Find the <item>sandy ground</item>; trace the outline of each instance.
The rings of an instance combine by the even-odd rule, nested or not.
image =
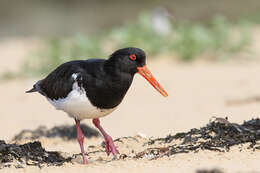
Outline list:
[[[260,111],[260,102],[254,101],[253,97],[260,96],[260,80],[259,76],[260,72],[260,62],[256,60],[250,62],[242,61],[221,63],[199,62],[191,64],[182,64],[174,62],[168,59],[149,61],[148,66],[163,87],[168,91],[169,97],[165,98],[158,93],[142,78],[136,75],[133,84],[119,108],[111,114],[101,120],[102,125],[113,138],[125,136],[134,136],[138,134],[144,134],[148,137],[155,136],[159,136],[164,137],[168,134],[186,131],[194,127],[198,128],[206,124],[212,116],[224,117],[228,116],[230,121],[240,123],[255,117],[259,117]],[[151,161],[143,159],[139,160],[122,160],[105,163],[93,162],[86,166],[77,163],[73,164],[67,164],[61,167],[45,167],[41,169],[34,167],[27,167],[23,169],[8,168],[0,170],[0,172],[83,172],[122,172],[126,173],[135,172],[194,172],[199,169],[206,168],[218,168],[223,171],[228,172],[260,172],[260,165],[256,163],[260,160],[260,151],[245,150],[241,152],[235,147],[229,152],[225,153],[221,153],[209,151],[200,151],[199,153],[179,154],[174,156]],[[25,90],[30,89],[32,85],[37,79],[19,80],[4,82],[0,83],[0,112],[1,118],[0,135],[0,139],[10,141],[12,137],[23,129],[34,129],[41,125],[52,127],[56,125],[71,124],[75,122],[61,111],[56,111],[40,94],[25,94]],[[0,43],[0,54],[1,60],[0,69],[0,73],[8,69],[15,70],[25,57],[34,47],[29,44],[32,40],[22,42],[13,40]],[[43,141],[44,147],[49,150],[56,150],[71,153],[79,153],[79,147],[76,140],[67,142],[57,139],[57,141]],[[85,139],[85,146],[94,145],[100,145],[102,138]],[[86,120],[82,122],[93,127],[90,120]],[[135,149],[136,145],[132,144],[131,148]],[[15,52],[11,48],[15,44]]]

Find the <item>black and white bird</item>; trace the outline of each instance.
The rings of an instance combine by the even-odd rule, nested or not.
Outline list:
[[[67,62],[59,66],[45,78],[36,83],[31,90],[27,91],[27,93],[37,92],[46,97],[49,102],[58,110],[61,110],[65,112],[71,117],[75,119],[77,131],[77,138],[80,145],[83,160],[83,164],[87,164],[83,143],[84,137],[80,127],[80,121],[84,119],[93,119],[93,123],[100,131],[104,137],[106,146],[106,152],[108,155],[112,152],[113,156],[119,153],[114,144],[112,139],[104,130],[101,126],[99,118],[108,115],[116,109],[123,99],[131,84],[136,73],[140,74],[151,83],[152,86],[164,96],[168,96],[167,92],[160,86],[146,66],[146,56],[144,51],[138,48],[130,47],[117,50],[106,60],[102,59],[79,60]]]

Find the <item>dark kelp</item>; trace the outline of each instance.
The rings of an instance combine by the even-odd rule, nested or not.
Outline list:
[[[217,169],[208,170],[204,169],[205,170],[199,170],[195,172],[197,173],[223,173],[221,170]]]
[[[211,122],[204,127],[197,129],[196,128],[192,129],[188,132],[184,133],[178,133],[174,135],[169,135],[164,138],[151,139],[147,144],[148,146],[156,143],[161,144],[170,144],[166,147],[148,148],[141,152],[136,154],[135,158],[141,158],[148,155],[150,159],[154,159],[159,158],[165,156],[169,156],[180,153],[197,152],[201,149],[204,150],[209,150],[222,152],[229,151],[230,147],[236,145],[247,143],[251,144],[247,147],[254,150],[256,149],[260,149],[260,145],[256,142],[260,139],[260,121],[258,118],[247,121],[240,125],[235,123],[230,123],[227,119],[220,118],[216,118],[215,121]],[[182,142],[179,146],[175,144],[171,145],[172,140],[182,140]]]
[[[127,154],[122,152],[118,159],[145,159],[152,160],[163,157],[168,157],[180,153],[199,152],[199,150],[208,150],[220,152],[228,152],[232,146],[237,146],[238,144],[240,150],[245,149],[241,146],[246,143],[247,149],[251,149],[252,151],[260,149],[260,119],[252,119],[241,124],[231,123],[226,119],[214,117],[216,119],[200,129],[194,128],[187,132],[178,133],[174,135],[169,135],[164,138],[149,139],[141,140],[137,137],[124,137],[116,139],[114,143],[120,143],[127,146],[127,141],[132,140],[140,144],[144,149],[139,152],[134,152],[133,148],[129,148],[130,152]],[[72,156],[64,157],[58,152],[48,152],[42,147],[40,142],[27,143],[22,145],[12,144],[7,144],[3,141],[0,141],[0,168],[6,167],[13,165],[18,168],[22,168],[24,164],[38,166],[40,167],[44,165],[53,166],[61,165],[66,162],[71,162],[72,160],[78,154]],[[53,130],[53,129],[41,131],[37,131],[36,135],[32,133],[35,138],[40,137],[42,135],[47,137],[50,136],[54,136],[64,138],[64,130]],[[85,153],[93,158],[101,152],[105,153],[104,146],[100,149],[100,146],[89,146],[90,151]],[[198,170],[197,173],[222,173],[218,170]],[[15,139],[20,139],[17,135]],[[66,139],[71,139],[71,137],[66,137]],[[109,162],[115,160],[113,159],[107,161]]]
[[[64,158],[64,157],[60,155],[60,153],[52,151],[53,152],[47,151],[42,147],[40,142],[36,141],[37,142],[32,142],[21,145],[15,144],[6,144],[4,140],[0,140],[0,168],[11,166],[7,164],[16,160],[15,164],[14,166],[18,168],[23,168],[22,164],[37,166],[41,167],[42,164],[46,164],[49,166],[59,166],[63,164],[65,162],[70,162],[72,158],[73,157]]]

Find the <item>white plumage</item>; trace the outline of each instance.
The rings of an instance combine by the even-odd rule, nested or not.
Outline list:
[[[48,98],[46,99],[58,110],[62,110],[68,114],[70,116],[75,118],[79,120],[86,119],[90,119],[97,118],[105,116],[114,111],[117,107],[109,109],[100,109],[92,105],[86,95],[86,92],[83,87],[79,87],[77,82],[75,81],[72,88],[72,91],[68,94],[66,98],[62,98],[57,100],[52,100]],[[77,74],[73,74],[72,76],[75,80],[77,76]]]

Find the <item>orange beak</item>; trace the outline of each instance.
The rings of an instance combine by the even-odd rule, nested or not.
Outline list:
[[[138,73],[144,77],[153,87],[165,97],[169,96],[168,95],[167,92],[163,89],[153,76],[151,72],[150,72],[146,66],[145,64],[143,67],[137,67]]]

